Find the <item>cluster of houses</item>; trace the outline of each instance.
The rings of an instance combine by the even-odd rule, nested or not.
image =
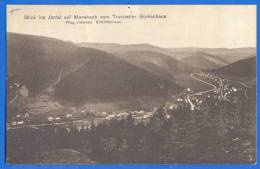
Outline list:
[[[236,92],[242,91],[242,88],[239,88],[235,87],[236,85],[233,81],[222,78],[212,75],[208,73],[199,72],[201,73],[196,73],[200,76],[211,80],[211,82],[215,84],[215,85],[219,87],[212,93],[211,93],[207,96],[208,98],[213,97],[213,99],[224,100],[231,102],[231,100],[234,100],[232,99],[237,97],[233,97],[238,93]]]
[[[17,114],[13,119],[11,122],[11,124],[12,126],[23,125],[28,122],[31,121],[29,113],[26,112],[25,114],[21,115],[22,114]]]
[[[92,125],[96,126],[102,123],[111,121],[112,120],[122,120],[128,118],[129,114],[131,114],[135,124],[137,124],[143,122],[147,124],[154,113],[153,111],[146,111],[142,110],[138,111],[122,112],[118,113],[102,112],[98,112],[83,110],[81,110],[80,113],[65,113],[65,115],[47,116],[45,122],[41,123],[38,124],[39,126],[43,126],[43,123],[45,126],[49,125],[53,125],[59,127],[64,127],[69,131],[71,127],[71,126],[76,127],[79,131],[82,129],[87,129],[91,128]],[[37,124],[33,125],[30,120],[26,120],[29,118],[29,114],[27,112],[24,116],[18,115],[17,116],[11,123],[12,128],[13,127],[20,126],[28,126],[32,125],[32,126],[37,127]]]
[[[196,74],[202,77],[206,78],[211,80],[211,83],[215,84],[218,88],[212,92],[206,93],[205,95],[199,94],[195,94],[197,95],[192,94],[192,89],[188,88],[178,96],[173,96],[172,100],[167,102],[165,107],[170,110],[174,110],[180,107],[182,107],[189,106],[191,110],[195,110],[196,109],[200,110],[203,106],[203,103],[207,100],[211,98],[219,101],[220,100],[224,100],[229,101],[233,100],[234,97],[238,91],[243,90],[238,88],[237,88],[235,84],[228,80],[217,77],[208,73],[201,72]]]
[[[99,124],[104,122],[108,122],[112,120],[120,120],[125,119],[131,114],[134,120],[135,124],[141,123],[141,122],[145,124],[149,122],[149,121],[153,115],[157,110],[156,106],[154,109],[149,111],[141,110],[137,111],[121,112],[116,113],[114,112],[104,112],[106,111],[97,112],[93,110],[89,110],[83,109],[77,111],[73,111],[60,115],[52,116],[48,116],[46,120],[48,124],[52,125],[55,124],[62,124],[66,127],[67,124],[73,124],[79,131],[82,129],[88,129],[93,125],[97,126]],[[234,85],[227,80],[216,77],[207,73],[200,72],[196,74],[205,78],[211,79],[218,87],[216,90],[205,95],[192,95],[193,91],[189,88],[188,88],[183,92],[176,96],[172,96],[172,97],[169,101],[164,104],[164,109],[169,110],[175,110],[179,108],[187,107],[191,106],[192,110],[197,109],[201,109],[203,104],[207,99],[211,98],[220,100],[224,98],[228,100],[231,95],[239,91]],[[16,118],[11,121],[11,126],[18,126],[30,124],[31,120],[29,113],[25,113],[24,115],[17,115]],[[166,118],[170,118],[170,115],[166,114]]]
[[[106,112],[103,112],[97,113],[97,116],[91,119],[90,118],[84,119],[80,119],[73,121],[62,123],[54,123],[57,122],[57,117],[52,119],[54,121],[51,121],[53,125],[57,125],[55,126],[58,127],[64,128],[68,131],[66,132],[70,132],[72,128],[76,128],[80,133],[82,130],[86,130],[89,129],[94,126],[97,126],[102,123],[108,123],[112,121],[113,120],[120,120],[127,119],[130,113],[131,113],[133,120],[136,125],[142,122],[142,123],[147,124],[154,113],[155,112],[149,112],[141,110],[142,111],[123,112],[115,114],[111,114]],[[66,116],[67,118],[71,118],[72,116],[69,115],[69,116],[70,117]],[[56,131],[58,129],[56,128],[55,128]],[[87,112],[86,110],[85,113]]]

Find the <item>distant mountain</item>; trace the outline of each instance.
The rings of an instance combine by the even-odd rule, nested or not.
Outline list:
[[[185,73],[194,71],[196,69],[195,68],[181,61],[179,61],[175,59],[168,55],[163,54],[158,52],[148,51],[128,51],[130,52],[125,52],[127,53],[116,55],[119,57],[133,64],[141,66],[143,68],[149,70],[147,71],[151,70],[150,67],[147,67],[147,64],[142,64],[145,63],[149,63],[150,65],[152,64],[165,71],[173,75],[181,73]]]
[[[217,56],[202,52],[194,52],[191,56],[181,59],[181,61],[194,67],[201,70],[214,69],[225,65],[228,64],[228,61],[220,57],[217,57]]]
[[[127,62],[111,54],[98,50],[84,47],[80,47],[71,43],[49,38],[36,36],[8,33],[7,38],[7,75],[9,81],[25,84],[29,89],[32,96],[39,94],[43,90],[55,83],[54,87],[57,98],[70,102],[77,103],[87,101],[93,99],[108,99],[133,96],[167,96],[171,93],[178,92],[181,88],[172,81],[159,76]],[[61,73],[61,78],[57,83],[57,80]]]
[[[213,72],[217,73],[222,74],[239,77],[255,77],[256,75],[256,57],[251,57],[251,58],[240,60],[236,62],[226,66],[220,68],[213,71]]]
[[[249,48],[241,48],[225,49],[226,48],[209,49],[203,50],[207,53],[221,57],[228,61],[230,63],[236,62],[237,61],[243,59],[249,58],[256,55],[256,50],[255,48],[251,48],[247,47]]]
[[[168,50],[172,52],[175,57],[179,59],[183,59],[183,58],[192,56],[194,53],[201,52],[206,53],[211,55],[215,55],[215,56],[226,60],[229,64],[239,60],[248,58],[254,56],[256,53],[256,49],[252,47],[244,48],[230,48],[232,49],[226,48],[192,48],[189,47],[185,48],[168,48]]]
[[[163,48],[148,44],[136,44],[124,45],[113,43],[80,43],[77,45],[82,46],[89,47],[105,51],[121,58],[131,63],[140,65],[141,62],[146,63],[153,64],[160,68],[165,70],[172,74],[185,73],[198,70],[213,69],[229,64],[242,59],[248,58],[256,54],[255,48],[236,48],[232,49],[224,48],[195,48],[190,47],[182,48]],[[170,68],[166,65],[162,64],[160,65],[152,63],[155,56],[161,57],[171,63],[176,62],[174,67],[172,63]]]
[[[156,46],[149,44],[129,44],[125,45],[113,43],[96,43],[82,42],[84,43],[80,43],[77,45],[84,47],[88,47],[105,51],[113,54],[124,53],[134,51],[146,51],[155,52],[170,56],[174,58],[174,54],[170,51],[167,49],[166,49]]]
[[[113,54],[118,57],[127,61],[135,65],[145,69],[154,73],[156,73],[154,69],[158,70],[162,70],[158,72],[162,73],[163,70],[165,75],[161,74],[164,77],[167,72],[171,74],[185,73],[194,71],[196,69],[195,68],[182,62],[175,59],[175,55],[170,51],[166,49],[151,45],[147,44],[142,44],[124,45],[116,44],[94,43],[81,43],[78,45],[82,46],[89,47],[105,51]]]

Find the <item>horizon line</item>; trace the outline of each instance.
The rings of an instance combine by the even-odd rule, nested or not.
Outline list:
[[[167,47],[163,47],[155,44],[143,42],[137,43],[122,43],[108,42],[104,42],[86,41],[76,42],[72,40],[58,39],[60,38],[53,37],[42,35],[36,34],[32,34],[16,32],[12,32],[6,31],[6,36],[9,33],[17,34],[26,35],[34,36],[47,38],[55,40],[59,40],[64,42],[68,42],[76,44],[87,43],[104,44],[110,44],[126,46],[129,45],[148,45],[161,48],[164,49],[177,49],[186,48],[209,49],[234,49],[251,48],[257,48],[257,46],[250,46],[232,47],[208,47],[190,46],[183,46]]]

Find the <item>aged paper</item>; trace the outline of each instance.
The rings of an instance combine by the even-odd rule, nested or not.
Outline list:
[[[7,5],[7,53],[6,138],[6,163],[26,164],[31,163],[40,164],[97,163],[128,164],[141,163],[198,164],[217,163],[255,163],[256,133],[255,127],[256,81],[255,63],[256,59],[256,6],[252,5]]]

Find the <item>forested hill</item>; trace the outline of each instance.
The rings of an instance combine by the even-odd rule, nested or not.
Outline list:
[[[163,78],[125,61],[111,54],[98,50],[84,47],[80,47],[72,43],[50,38],[37,36],[27,35],[12,33],[7,33],[7,57],[8,81],[16,82],[20,84],[24,84],[28,87],[31,96],[35,96],[52,84],[57,80],[60,74],[62,74],[61,80],[55,85],[56,96],[60,99],[75,103],[86,101],[91,98],[104,99],[134,96],[168,96],[168,94],[178,92],[181,88],[171,80]]]

